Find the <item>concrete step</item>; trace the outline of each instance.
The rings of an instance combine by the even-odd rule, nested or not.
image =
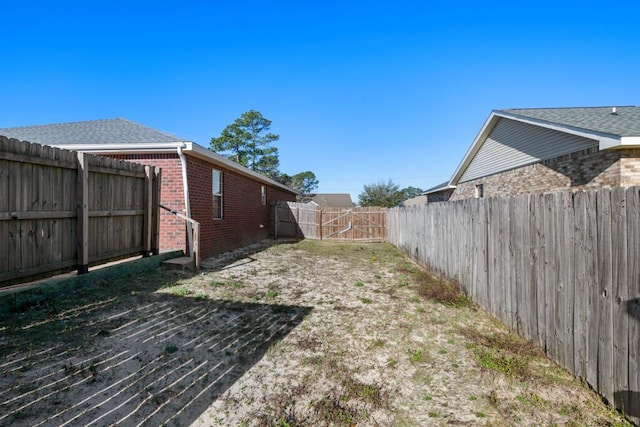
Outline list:
[[[187,269],[193,271],[194,269],[194,265],[193,260],[189,257],[179,257],[177,258],[169,259],[163,262],[163,266],[164,265],[171,268],[186,270]]]

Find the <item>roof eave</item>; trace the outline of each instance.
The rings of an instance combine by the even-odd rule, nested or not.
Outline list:
[[[76,151],[80,151],[92,154],[102,154],[107,155],[116,153],[129,154],[160,153],[165,153],[176,152],[179,147],[190,154],[206,161],[235,171],[242,175],[252,178],[269,185],[276,187],[293,194],[298,194],[296,191],[278,182],[234,162],[210,150],[205,149],[199,145],[189,141],[177,141],[168,143],[139,143],[117,144],[75,144],[53,145],[56,147]]]
[[[618,135],[608,134],[556,123],[546,121],[523,116],[499,110],[494,110],[485,123],[450,180],[449,185],[455,186],[458,182],[497,122],[499,118],[506,118],[529,124],[578,136],[598,141],[599,150],[640,147],[640,137],[622,137]]]
[[[427,195],[436,193],[447,190],[454,189],[457,187],[455,185],[447,184],[446,186],[442,186],[430,189],[420,194],[423,195]]]
[[[201,159],[224,167],[235,171],[240,174],[281,189],[290,193],[298,195],[299,193],[283,184],[269,178],[259,173],[247,168],[197,144],[192,142],[187,142],[183,151]]]
[[[475,155],[480,148],[483,142],[488,136],[495,125],[500,116],[494,109],[489,116],[476,136],[472,144],[466,153],[461,162],[458,166],[449,182],[449,186],[455,186],[461,177]]]
[[[155,152],[175,152],[178,147],[184,148],[189,143],[185,141],[175,141],[177,142],[163,143],[144,143],[108,144],[47,144],[58,148],[76,151],[80,151],[95,154],[113,154],[114,152],[141,153],[152,151]]]

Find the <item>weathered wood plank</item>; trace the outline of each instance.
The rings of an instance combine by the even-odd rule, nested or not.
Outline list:
[[[573,242],[574,264],[573,308],[574,310],[573,325],[574,358],[573,363],[575,375],[586,380],[586,365],[587,357],[586,353],[587,325],[587,303],[589,287],[587,286],[588,276],[587,269],[588,255],[586,247],[586,242],[589,237],[587,229],[587,219],[586,196],[584,192],[579,192],[574,194],[573,198],[574,222],[574,238]]]
[[[598,390],[609,402],[613,402],[614,398],[613,381],[614,370],[613,365],[613,337],[612,284],[612,221],[611,190],[603,189],[598,194],[597,202],[598,218],[598,281],[600,285],[599,290],[600,297],[598,303]]]
[[[627,404],[625,411],[636,424],[640,426],[640,187],[628,188],[626,195],[627,217],[627,299],[623,303],[626,307],[626,313],[628,317],[628,389],[617,389],[614,393],[625,395]]]
[[[627,394],[616,393],[621,390],[629,390],[629,373],[628,369],[629,347],[628,334],[629,322],[628,311],[626,306],[629,299],[627,280],[627,221],[626,188],[616,188],[611,191],[611,209],[612,213],[611,234],[612,250],[611,254],[612,260],[612,291],[611,298],[612,304],[613,330],[613,402],[616,408],[623,410],[629,407],[630,403]]]
[[[598,202],[598,193],[594,192],[586,192],[587,210],[586,225],[587,231],[586,252],[588,257],[587,268],[587,311],[588,315],[587,338],[587,381],[594,389],[598,389],[598,340],[600,316],[600,298],[599,269],[598,258],[599,254],[598,247],[598,223],[599,219]]]
[[[89,243],[90,239],[89,232],[89,209],[88,202],[89,180],[89,161],[84,153],[78,153],[77,195],[79,201],[78,206],[78,212],[77,216],[78,222],[77,228],[78,232],[78,263],[79,267],[78,272],[82,274],[88,272],[89,262]]]

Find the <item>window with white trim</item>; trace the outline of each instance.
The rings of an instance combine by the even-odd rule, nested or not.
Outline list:
[[[477,184],[475,187],[475,198],[483,198],[484,196],[484,184]]]
[[[267,186],[263,185],[261,187],[261,202],[263,206],[266,206],[267,198],[266,191],[266,187]]]
[[[222,193],[222,172],[214,169],[212,172],[212,187],[213,209],[213,219],[222,219],[223,214]]]

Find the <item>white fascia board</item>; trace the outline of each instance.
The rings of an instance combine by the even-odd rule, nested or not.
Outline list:
[[[640,137],[622,137],[620,143],[621,148],[640,148]]]
[[[269,185],[280,188],[286,191],[297,195],[298,193],[292,189],[259,173],[247,168],[197,144],[191,142],[187,142],[184,151],[204,160],[224,167],[235,171],[242,175],[249,177]]]
[[[427,195],[435,193],[446,190],[453,189],[457,188],[456,185],[451,185],[449,182],[447,185],[432,189],[428,191],[424,191],[421,195]]]
[[[95,154],[104,153],[112,153],[116,152],[125,153],[165,152],[175,152],[178,147],[186,147],[186,142],[178,141],[171,143],[139,143],[117,144],[57,144],[52,146],[58,148]]]

